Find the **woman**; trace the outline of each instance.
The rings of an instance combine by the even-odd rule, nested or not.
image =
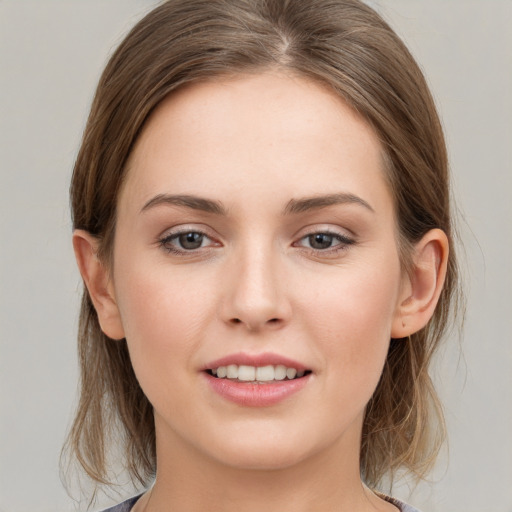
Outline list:
[[[373,10],[356,0],[188,0],[163,3],[138,23],[114,54],[101,78],[75,167],[71,189],[75,254],[85,285],[79,336],[83,392],[68,443],[89,475],[99,483],[109,482],[108,442],[119,427],[126,465],[132,479],[152,488],[111,510],[139,512],[252,509],[282,510],[413,511],[412,507],[375,492],[380,481],[402,467],[423,476],[435,457],[443,437],[442,414],[428,374],[429,362],[446,328],[457,287],[457,267],[452,242],[446,150],[437,114],[422,74],[402,42]]]

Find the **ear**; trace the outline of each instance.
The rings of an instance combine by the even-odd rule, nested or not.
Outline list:
[[[448,240],[445,233],[439,229],[433,229],[426,233],[423,237],[415,246],[412,260],[412,267],[409,274],[405,276],[398,304],[393,321],[391,338],[402,338],[411,335],[426,326],[433,314],[444,284],[446,273],[449,250]]]
[[[73,234],[73,244],[75,255],[80,272],[97,313],[100,325],[103,332],[109,337],[113,339],[121,339],[125,337],[120,315],[114,293],[114,288],[107,269],[98,256],[98,248],[99,244],[97,238],[86,231],[82,230],[75,230]]]

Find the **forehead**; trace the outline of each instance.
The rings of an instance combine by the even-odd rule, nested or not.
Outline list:
[[[140,204],[156,193],[190,193],[208,195],[214,186],[218,194],[231,195],[235,189],[240,193],[269,193],[269,183],[277,200],[281,190],[286,196],[330,193],[334,189],[345,188],[360,194],[377,181],[384,186],[381,146],[372,128],[330,89],[308,79],[287,74],[265,73],[193,84],[183,88],[165,99],[152,115],[139,138],[129,159],[127,185],[121,194]]]

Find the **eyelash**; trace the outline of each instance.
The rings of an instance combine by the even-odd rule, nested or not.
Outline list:
[[[322,230],[313,232],[301,237],[299,241],[294,243],[294,246],[302,247],[303,249],[314,252],[316,254],[334,256],[348,249],[348,247],[356,243],[355,240],[345,235],[327,230]],[[301,241],[309,239],[310,242],[312,237],[320,235],[331,237],[333,242],[335,241],[339,242],[338,244],[324,249],[316,249],[312,247],[306,247],[298,245]]]
[[[356,244],[355,240],[345,235],[327,230],[322,230],[309,233],[301,237],[298,241],[293,244],[294,247],[298,247],[316,254],[331,255],[333,256],[346,250],[351,245]],[[208,249],[211,247],[200,247],[193,249],[178,248],[172,243],[184,235],[198,235],[202,237],[201,243],[206,239],[212,241],[212,238],[202,231],[189,229],[176,232],[166,235],[158,240],[159,244],[166,252],[180,256],[189,256],[194,255],[202,249]],[[300,242],[308,239],[311,243],[311,237],[322,235],[332,237],[332,241],[338,241],[338,244],[324,249],[317,249],[300,245]]]
[[[202,242],[204,239],[213,240],[207,234],[199,230],[194,230],[188,229],[172,233],[167,235],[159,239],[159,245],[165,250],[170,253],[180,256],[187,256],[196,254],[203,246],[196,249],[192,249],[178,248],[174,245],[173,246],[173,241],[178,240],[181,236],[190,234],[199,235],[202,237]]]

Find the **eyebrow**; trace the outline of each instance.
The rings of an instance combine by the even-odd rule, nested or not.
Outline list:
[[[358,196],[348,193],[336,193],[327,195],[309,197],[297,199],[291,199],[287,204],[283,211],[283,215],[289,215],[303,213],[312,210],[324,208],[335,205],[342,204],[358,204],[373,212],[375,211],[368,202]],[[141,210],[141,213],[160,205],[170,205],[179,206],[223,216],[227,215],[227,210],[221,202],[191,195],[179,195],[159,194],[154,197],[145,203]]]
[[[343,204],[355,204],[360,205],[372,212],[375,213],[375,211],[368,202],[356,195],[349,193],[336,193],[333,194],[295,199],[290,200],[286,206],[283,213],[286,215],[289,214],[296,214],[305,212],[311,210],[319,209],[334,205]]]
[[[220,202],[212,200],[191,195],[177,195],[159,194],[154,197],[144,204],[141,210],[141,213],[160,205],[171,205],[184,207],[209,213],[220,215],[226,215],[227,211],[225,207]]]

